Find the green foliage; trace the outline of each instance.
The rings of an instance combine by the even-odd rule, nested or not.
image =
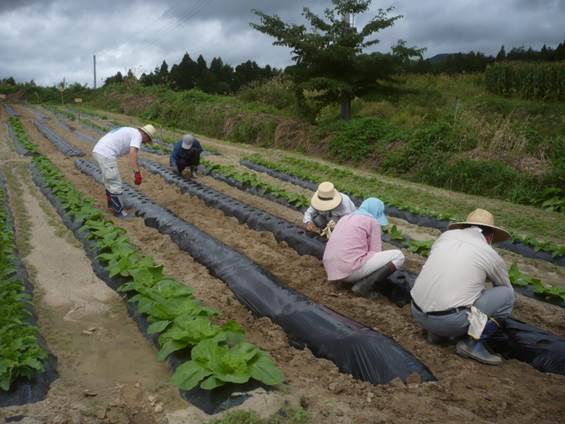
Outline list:
[[[6,195],[3,187],[0,187],[0,391],[8,391],[15,380],[19,378],[32,379],[38,373],[43,371],[47,358],[47,353],[39,343],[38,337],[39,333],[38,328],[32,324],[30,313],[28,308],[31,300],[30,296],[26,294],[24,284],[18,277],[15,265],[17,254],[15,243],[14,231],[9,218],[9,212]]]
[[[215,172],[239,182],[245,187],[249,187],[283,200],[300,209],[308,207],[310,203],[309,199],[302,195],[295,193],[289,192],[272,184],[265,182],[259,179],[256,174],[249,172],[240,173],[235,166],[227,165],[222,165],[203,160],[202,163],[210,172]]]
[[[377,53],[367,54],[362,52],[367,48],[377,43],[378,39],[372,38],[374,34],[393,25],[401,16],[389,16],[390,9],[385,10],[379,9],[376,15],[369,19],[367,24],[359,31],[342,18],[351,14],[360,15],[369,10],[371,0],[333,0],[333,9],[325,9],[323,18],[314,14],[309,8],[303,8],[303,16],[308,21],[309,29],[305,25],[287,24],[276,15],[270,16],[257,10],[253,11],[260,19],[260,23],[251,23],[252,27],[265,34],[272,36],[275,40],[274,45],[287,47],[291,49],[295,65],[289,67],[286,72],[293,80],[298,90],[297,99],[299,105],[304,95],[304,90],[310,91],[314,97],[324,103],[343,102],[348,106],[342,115],[343,119],[350,119],[350,102],[354,97],[377,91],[381,87],[378,80],[389,80],[398,69],[394,56]],[[410,49],[401,43],[401,58],[405,58]],[[415,49],[411,55],[419,54]]]
[[[356,163],[363,162],[369,160],[378,152],[385,151],[389,144],[398,140],[404,138],[404,134],[385,120],[378,118],[357,118],[346,122],[342,121],[336,121],[320,125],[318,131],[318,135],[321,139],[329,135],[330,139],[328,146],[330,154],[335,158],[341,161],[350,161]]]
[[[485,74],[485,80],[487,89],[496,94],[507,96],[516,96],[526,99],[561,100],[565,100],[565,62],[541,63],[513,62],[499,62],[487,67]]]
[[[539,279],[531,277],[519,271],[517,264],[514,261],[509,270],[509,277],[512,284],[519,287],[531,287],[534,289],[534,293],[544,298],[565,301],[565,288],[557,287],[552,287],[544,285]]]

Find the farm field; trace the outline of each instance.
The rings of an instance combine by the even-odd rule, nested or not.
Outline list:
[[[194,197],[190,197],[160,177],[143,168],[144,183],[139,188],[148,198],[258,264],[292,289],[393,339],[428,367],[438,381],[423,383],[414,378],[405,384],[399,379],[384,385],[372,385],[340,372],[333,362],[314,356],[310,350],[292,347],[284,330],[266,317],[256,317],[238,301],[228,286],[166,236],[137,218],[130,221],[117,221],[108,214],[104,217],[125,230],[130,241],[143,253],[162,265],[165,274],[190,285],[204,306],[221,311],[222,321],[233,320],[240,324],[250,342],[271,355],[286,379],[273,390],[256,389],[251,398],[237,409],[253,412],[268,422],[310,423],[439,422],[555,423],[565,421],[565,376],[539,372],[526,363],[508,359],[501,367],[490,368],[455,356],[453,348],[428,345],[406,306],[398,307],[385,298],[364,300],[327,282],[320,259],[300,254],[268,232],[254,230]],[[8,114],[1,109],[0,168],[7,180],[11,209],[15,217],[17,244],[35,287],[34,302],[40,330],[51,352],[58,357],[58,376],[44,402],[0,409],[0,415],[33,417],[38,422],[120,422],[161,423],[211,422],[229,417],[206,415],[183,400],[170,380],[171,372],[157,357],[157,350],[147,341],[127,313],[126,302],[95,275],[81,246],[34,184],[29,171],[30,158],[17,154],[6,128]],[[102,186],[75,168],[74,159],[63,155],[33,124],[38,112],[45,116],[42,122],[61,138],[85,153],[89,161],[92,146],[83,135],[96,139],[101,135],[92,128],[80,127],[76,122],[62,118],[65,128],[50,109],[13,105],[30,141],[80,193],[93,199],[97,209],[106,210]],[[385,182],[421,194],[436,211],[444,204],[458,205],[448,212],[457,215],[476,206],[478,202],[502,216],[501,224],[511,226],[514,216],[537,213],[541,217],[539,229],[533,230],[516,220],[514,232],[536,237],[540,228],[554,227],[556,231],[545,238],[557,245],[563,245],[563,221],[559,214],[434,188],[389,178]],[[230,166],[240,172],[253,172],[258,180],[308,199],[312,192],[240,166],[240,160],[256,153],[272,160],[281,159],[284,153],[201,137],[204,147],[222,154],[205,158],[211,164]],[[514,316],[558,336],[565,336],[565,308],[518,294]],[[295,224],[301,223],[300,211],[237,189],[209,176],[198,176],[199,183]],[[514,262],[523,273],[554,287],[565,287],[565,267],[540,259],[529,258],[504,250],[499,250],[509,267]],[[400,231],[416,241],[436,238],[440,231],[391,218]],[[425,256],[406,250],[408,271],[418,273],[425,260]],[[99,111],[119,123],[140,124],[132,117]],[[141,156],[167,166],[169,157],[142,151]],[[172,141],[181,133],[165,130],[161,136]],[[110,122],[94,115],[89,118],[103,128]],[[123,171],[124,180],[132,185],[133,176]],[[127,170],[126,158],[119,165]],[[243,415],[231,422],[243,422]]]

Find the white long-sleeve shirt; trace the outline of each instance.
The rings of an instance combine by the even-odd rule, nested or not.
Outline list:
[[[313,222],[314,217],[317,215],[324,215],[329,218],[327,220],[333,219],[337,223],[340,218],[353,212],[356,210],[356,207],[347,194],[340,193],[342,197],[342,201],[337,208],[329,211],[323,212],[317,210],[311,206],[306,210],[304,216],[303,220],[304,224],[309,222]]]
[[[485,287],[485,282],[487,278],[495,285],[503,285],[511,287],[506,264],[498,254],[488,243],[478,227],[445,231],[433,244],[430,255],[415,282],[411,295],[415,303],[425,312],[442,311],[461,306],[470,306],[478,299]]]

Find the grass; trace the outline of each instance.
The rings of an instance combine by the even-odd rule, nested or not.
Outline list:
[[[307,412],[302,407],[290,407],[288,406],[281,409],[276,413],[270,417],[265,419],[259,418],[255,412],[251,411],[234,411],[219,419],[209,421],[208,424],[307,424],[312,422]]]

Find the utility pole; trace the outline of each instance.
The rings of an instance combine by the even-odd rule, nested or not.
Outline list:
[[[96,75],[96,55],[93,55],[93,76],[94,74],[93,80],[94,84],[93,86],[95,90],[97,87],[97,85],[96,80],[97,82]]]
[[[341,101],[341,115],[342,119],[347,120],[351,120],[351,99],[349,95],[343,94]],[[344,13],[342,17],[342,21],[346,23],[347,25],[352,26],[352,13]]]

